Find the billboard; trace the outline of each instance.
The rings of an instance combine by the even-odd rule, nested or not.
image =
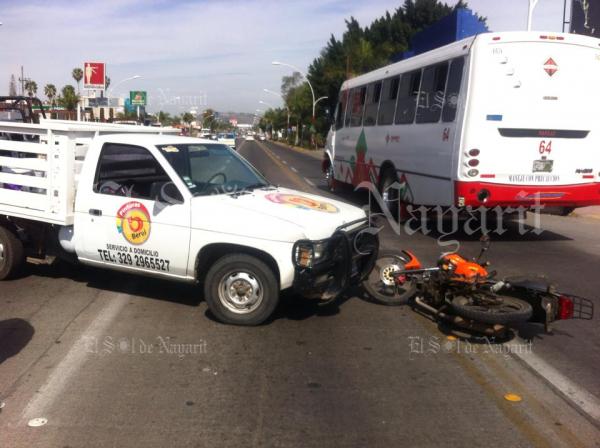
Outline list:
[[[130,91],[130,102],[131,106],[146,106],[147,104],[147,92],[145,91]]]
[[[600,38],[600,0],[572,0],[571,9],[570,33],[582,34],[594,37]]]
[[[97,90],[104,90],[105,88],[106,73],[105,72],[105,63],[93,62],[85,62],[84,65],[83,76],[84,74],[84,89]]]

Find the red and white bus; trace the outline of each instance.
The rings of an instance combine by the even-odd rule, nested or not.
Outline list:
[[[331,187],[338,182],[357,185],[363,181],[373,181],[391,207],[396,203],[398,190],[388,188],[397,181],[402,187],[400,195],[402,205],[511,207],[541,205],[571,208],[600,204],[600,71],[600,39],[571,34],[530,32],[505,32],[480,34],[382,68],[346,81],[341,88],[335,122],[328,136],[323,170]]]

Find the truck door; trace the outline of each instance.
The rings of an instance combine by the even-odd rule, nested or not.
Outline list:
[[[90,263],[107,265],[124,270],[140,270],[168,276],[184,277],[192,274],[187,272],[189,250],[191,206],[189,196],[186,200],[180,189],[167,172],[172,170],[164,167],[147,148],[127,144],[105,143],[101,149],[93,182],[87,181],[80,185],[76,207],[76,245],[79,258]]]

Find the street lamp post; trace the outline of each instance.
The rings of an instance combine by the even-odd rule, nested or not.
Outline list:
[[[116,83],[115,85],[108,89],[106,93],[108,99],[110,97],[109,93],[113,91],[117,86],[123,83],[128,81],[143,78],[139,75],[136,75],[129,77],[122,80]]]
[[[110,94],[117,86],[122,84],[128,81],[143,78],[139,75],[133,75],[133,76],[123,79],[110,88],[106,90],[106,96],[110,105]],[[137,108],[137,117],[139,121],[140,115],[140,110],[138,105]]]
[[[297,72],[305,79],[308,84],[311,91],[313,103],[312,101],[312,125],[314,125],[316,118],[316,106],[318,102],[322,100],[327,98],[327,96],[320,97],[319,99],[315,99],[315,93],[312,85],[306,74],[295,66],[294,65],[278,61],[273,61],[271,65],[277,65],[286,66],[291,68]],[[315,142],[314,142],[316,147],[316,140]]]

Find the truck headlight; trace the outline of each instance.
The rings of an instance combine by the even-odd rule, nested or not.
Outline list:
[[[297,266],[304,268],[308,268],[312,267],[314,259],[314,246],[309,243],[300,243],[302,244],[297,244],[294,250],[294,261]]]
[[[315,264],[326,258],[327,252],[327,241],[318,242],[305,241],[295,244],[293,258],[295,265],[302,268],[311,268]]]

